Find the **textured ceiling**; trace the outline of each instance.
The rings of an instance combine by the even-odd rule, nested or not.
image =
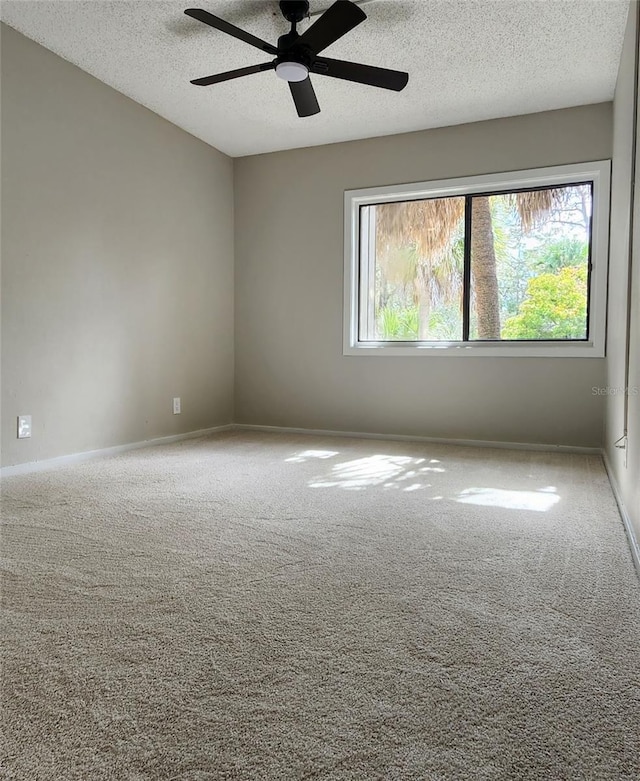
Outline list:
[[[3,21],[104,82],[229,155],[236,156],[403,132],[610,100],[613,94],[629,0],[368,0],[362,6],[369,18],[326,51],[326,56],[408,71],[411,79],[403,92],[397,93],[319,76],[313,78],[322,113],[303,119],[297,118],[287,85],[269,71],[209,87],[191,86],[190,79],[269,60],[269,55],[183,15],[185,7],[201,7],[273,43],[289,28],[273,0],[192,0],[161,2],[141,0],[3,0],[0,7]],[[311,0],[311,12],[326,8],[331,0]],[[301,23],[300,32],[314,19]]]

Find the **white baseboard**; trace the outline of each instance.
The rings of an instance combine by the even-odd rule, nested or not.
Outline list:
[[[169,444],[180,441],[235,429],[233,424],[224,425],[180,434],[167,436],[90,451],[73,454],[10,466],[0,469],[0,477],[7,477],[49,470],[57,467],[71,465],[105,457],[117,455],[129,451],[142,448]]]
[[[475,440],[430,437],[409,435],[354,432],[335,430],[312,429],[244,424],[234,424],[234,430],[257,431],[275,433],[343,437],[347,438],[374,439],[393,441],[422,442],[426,443],[506,449],[589,454],[600,455],[602,450],[597,447],[584,447],[561,445]]]
[[[271,426],[252,424],[227,424],[221,426],[106,448],[5,467],[0,470],[0,476],[5,477],[50,469],[58,466],[69,465],[121,453],[140,448],[173,443],[174,442],[232,430],[333,437],[426,443],[491,448],[553,452],[591,454],[600,455],[602,451],[598,448],[532,443],[505,442],[488,440],[475,440],[350,431]]]
[[[613,469],[605,451],[603,449],[602,456],[605,467],[614,496],[616,500],[628,541],[634,563],[639,576],[640,576],[640,545],[636,536],[633,525],[625,504],[618,484],[614,474]]]

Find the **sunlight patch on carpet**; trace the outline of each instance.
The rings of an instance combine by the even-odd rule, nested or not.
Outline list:
[[[303,463],[311,459],[327,459],[339,455],[339,451],[321,450],[304,450],[284,460],[285,462],[292,463]]]
[[[393,455],[378,454],[341,463],[333,466],[330,474],[312,479],[308,485],[313,488],[326,488],[337,487],[349,490],[361,490],[371,486],[396,487],[409,488],[405,486],[396,486],[397,482],[412,480],[410,490],[416,490],[425,485],[414,480],[422,473],[446,471],[441,467],[421,467],[427,459]]]
[[[550,488],[541,489],[537,491],[510,490],[491,488],[472,487],[462,491],[456,501],[460,503],[507,508],[507,509],[528,510],[539,512],[547,511],[560,501],[560,497]]]

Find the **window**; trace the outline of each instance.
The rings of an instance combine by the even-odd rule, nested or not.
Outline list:
[[[345,192],[345,355],[485,355],[591,357],[604,357],[610,163],[606,161],[485,176]]]

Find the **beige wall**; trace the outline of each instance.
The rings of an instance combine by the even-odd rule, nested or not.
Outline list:
[[[607,384],[612,390],[625,388],[625,362],[627,335],[630,223],[633,134],[635,129],[636,137],[636,192],[640,192],[640,161],[637,156],[640,145],[637,125],[634,130],[633,113],[637,74],[636,70],[637,44],[638,5],[632,2],[625,38],[614,103],[614,132],[612,178],[612,199],[607,366]],[[629,396],[628,453],[618,449],[613,445],[624,433],[624,395],[617,394],[607,397],[605,440],[606,453],[624,502],[640,540],[640,198],[636,197],[632,257],[632,283],[633,287],[631,311]]]
[[[231,422],[233,409],[233,161],[7,27],[2,26],[2,464],[9,465],[168,435]],[[33,439],[16,440],[16,415],[33,415]],[[183,413],[174,417],[171,407],[172,396],[182,397]]]
[[[2,327],[2,464],[9,465],[218,425],[233,419],[233,162],[10,29],[2,27]],[[443,437],[597,446],[601,443],[603,400],[590,391],[606,382],[603,359],[366,358],[342,356],[343,193],[345,189],[601,159],[611,156],[611,105],[605,104],[462,126],[239,159],[235,161],[236,247],[236,331],[235,418],[238,422]],[[34,438],[16,440],[16,415],[33,415]],[[182,396],[183,415],[171,415],[171,397]]]
[[[605,379],[604,359],[540,359],[433,357],[346,357],[342,355],[343,291],[343,193],[344,189],[471,175],[609,158],[611,154],[611,103],[394,136],[249,157],[235,160],[236,268],[236,421],[257,424],[487,440],[593,446],[602,445],[603,399],[591,393],[593,386],[602,386]]]

